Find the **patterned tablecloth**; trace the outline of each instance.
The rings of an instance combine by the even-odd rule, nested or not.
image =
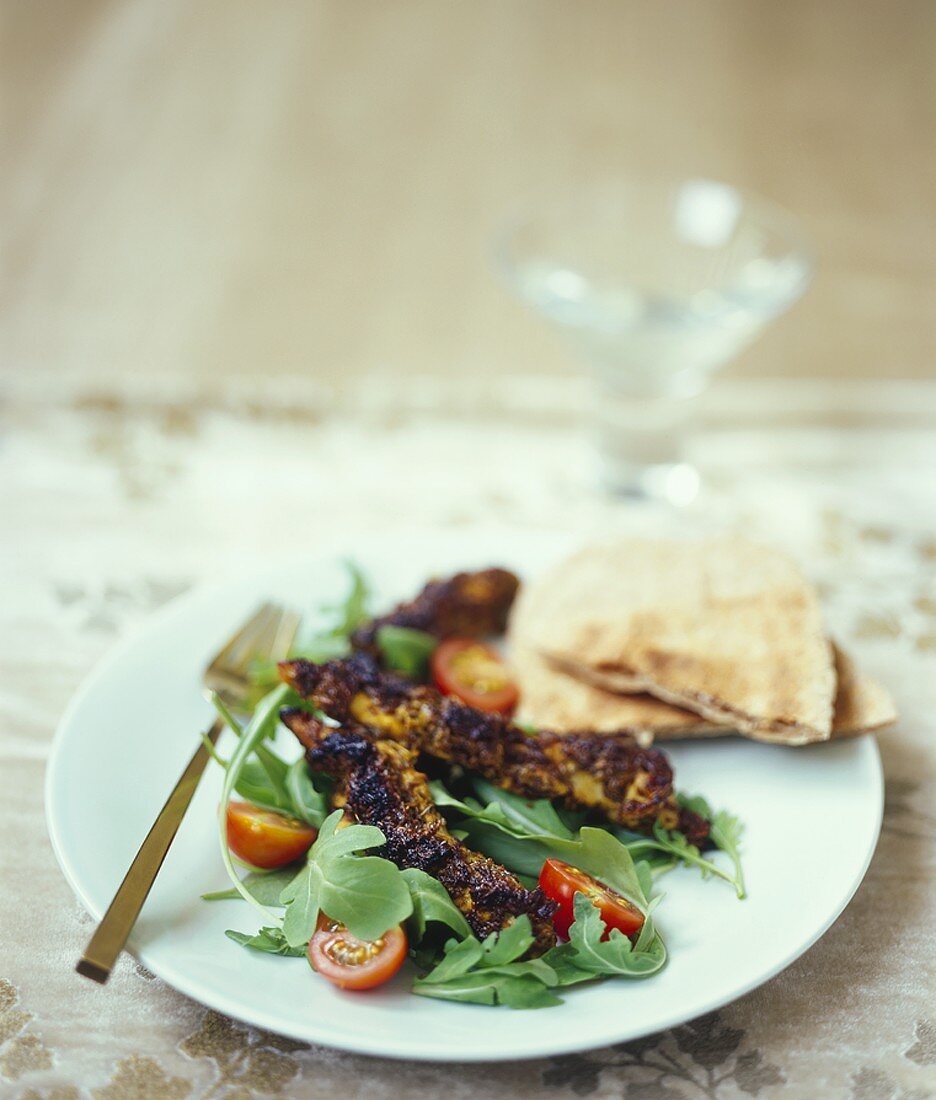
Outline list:
[[[397,1063],[314,1048],[239,1025],[186,999],[127,957],[104,990],[76,976],[72,968],[91,926],[56,867],[43,822],[43,772],[52,734],[67,700],[98,658],[156,607],[208,577],[250,568],[266,557],[314,548],[323,531],[369,537],[414,524],[463,530],[468,541],[477,525],[596,532],[675,520],[602,499],[592,488],[575,420],[580,395],[565,383],[505,380],[480,395],[467,386],[423,385],[402,394],[377,379],[348,390],[227,383],[222,392],[201,392],[179,381],[69,386],[35,377],[7,384],[0,451],[3,601],[0,652],[3,796],[0,811],[0,1095],[35,1100],[281,1096],[466,1098],[504,1096],[668,1098],[816,1096],[918,1100],[936,1094],[936,874],[936,693],[936,414],[931,390],[881,386],[873,392],[728,389],[693,446],[709,477],[700,503],[675,521],[681,528],[740,527],[797,552],[820,585],[833,629],[896,694],[903,716],[900,726],[880,738],[888,789],[883,833],[867,878],[841,919],[804,957],[768,984],[717,1013],[632,1044],[532,1062],[461,1066]],[[822,427],[830,406],[836,410],[837,428]]]

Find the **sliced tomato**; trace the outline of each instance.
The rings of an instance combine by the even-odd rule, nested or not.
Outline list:
[[[539,878],[539,886],[550,899],[556,902],[558,907],[553,916],[553,922],[558,935],[566,937],[574,920],[574,897],[576,893],[585,893],[598,908],[606,927],[605,938],[615,927],[630,938],[639,932],[644,922],[644,916],[632,903],[588,874],[560,860],[548,859],[544,865]]]
[[[351,935],[345,926],[322,915],[309,944],[309,960],[315,970],[337,987],[349,990],[365,990],[374,988],[389,980],[400,968],[407,954],[407,939],[402,926],[396,926],[374,941],[361,940]]]
[[[257,868],[266,869],[281,867],[298,859],[310,848],[317,835],[317,830],[296,818],[260,808],[248,802],[230,801],[226,810],[228,844],[232,852],[243,861]]]
[[[519,698],[518,689],[499,654],[492,648],[474,639],[462,638],[450,638],[440,643],[431,656],[431,670],[434,683],[443,694],[455,696],[471,706],[484,711],[506,714],[513,710]]]

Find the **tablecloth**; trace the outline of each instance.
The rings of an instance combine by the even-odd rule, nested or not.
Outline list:
[[[936,524],[936,417],[932,388],[882,384],[860,391],[736,385],[710,410],[691,446],[707,477],[696,506],[668,515],[604,498],[594,486],[580,427],[581,393],[565,380],[502,378],[478,391],[467,382],[408,382],[405,392],[384,377],[346,385],[231,379],[204,387],[183,377],[63,378],[34,376],[6,378],[0,448],[3,601],[0,652],[3,796],[0,805],[0,1095],[33,1100],[291,1097],[549,1097],[625,1097],[631,1100],[792,1096],[916,1100],[936,1094],[936,873]],[[43,818],[43,773],[54,729],[70,696],[98,659],[156,608],[202,581],[253,567],[270,556],[313,550],[321,531],[371,537],[417,524],[472,533],[478,526],[582,533],[641,528],[652,521],[692,529],[741,529],[797,553],[819,585],[833,630],[897,696],[902,721],[880,739],[887,784],[882,836],[866,879],[842,917],[812,949],[772,981],[718,1012],[638,1042],[566,1056],[486,1066],[395,1062],[310,1047],[229,1020],[180,995],[126,956],[105,989],[79,978],[72,969],[92,926],[55,865]]]

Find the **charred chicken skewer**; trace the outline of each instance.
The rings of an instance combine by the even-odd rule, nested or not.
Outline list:
[[[352,635],[351,642],[354,649],[376,653],[376,637],[380,626],[391,625],[421,630],[441,639],[454,636],[477,637],[504,633],[508,614],[519,587],[519,580],[513,573],[501,568],[490,568],[475,572],[463,572],[446,579],[430,581],[414,599],[400,604],[389,613],[367,622]]]
[[[280,717],[303,744],[310,767],[335,779],[334,806],[345,808],[358,822],[378,826],[387,838],[382,854],[401,868],[420,868],[440,881],[479,938],[501,930],[523,912],[529,916],[535,941],[529,954],[540,955],[556,942],[551,916],[555,906],[539,889],[527,890],[510,872],[492,860],[465,847],[448,832],[444,818],[435,807],[424,775],[415,768],[417,752],[398,740],[374,735],[351,721],[337,728],[327,726],[307,711],[286,708]]]
[[[678,828],[696,845],[706,842],[709,826],[702,817],[679,807],[674,796],[672,769],[661,751],[641,748],[629,740],[587,733],[560,736],[544,732],[532,737],[499,715],[479,711],[431,689],[384,673],[366,653],[319,665],[301,659],[280,664],[280,677],[306,699],[339,722],[354,721],[377,736],[476,772],[497,786],[530,799],[547,798],[569,809],[599,811],[617,825],[648,832],[658,820],[665,828]]]

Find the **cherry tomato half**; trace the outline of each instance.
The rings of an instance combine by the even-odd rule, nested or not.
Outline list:
[[[349,990],[367,990],[383,984],[399,970],[407,954],[407,939],[402,926],[396,926],[374,941],[361,940],[351,935],[346,927],[322,915],[309,944],[309,961],[316,971],[337,987]]]
[[[494,649],[473,639],[451,638],[440,643],[433,653],[431,660],[431,670],[434,683],[443,694],[454,696],[471,706],[484,711],[506,714],[513,710],[518,700],[518,687],[510,676],[502,659]]]
[[[259,808],[248,802],[230,801],[226,811],[228,845],[233,853],[243,861],[257,868],[266,869],[281,867],[298,859],[310,848],[317,835],[317,830],[296,818]]]
[[[602,938],[607,938],[611,929],[616,928],[629,937],[635,935],[643,926],[644,916],[637,908],[624,898],[586,873],[560,860],[547,859],[539,876],[539,885],[545,894],[558,905],[553,921],[557,934],[566,938],[574,918],[574,895],[580,892],[586,894],[598,908],[607,930]]]

